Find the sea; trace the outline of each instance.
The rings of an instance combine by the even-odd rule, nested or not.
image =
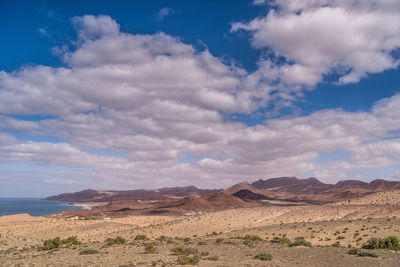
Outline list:
[[[71,205],[67,203],[55,201],[44,200],[36,198],[0,198],[0,216],[24,213],[28,213],[32,216],[41,216],[51,214],[56,214],[66,210],[75,209],[90,209],[87,207],[80,207]]]

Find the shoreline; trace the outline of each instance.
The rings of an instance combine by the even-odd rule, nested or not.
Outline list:
[[[83,202],[79,203],[58,201],[49,200],[38,198],[2,198],[5,200],[16,201],[16,203],[21,200],[30,202],[31,201],[55,202],[59,203],[60,208],[55,210],[49,205],[49,209],[44,209],[40,210],[36,209],[28,209],[24,206],[8,209],[6,205],[4,210],[2,210],[0,205],[0,218],[7,216],[17,216],[23,214],[27,214],[30,216],[38,218],[56,214],[59,214],[64,211],[73,209],[78,210],[78,209],[83,210],[89,210],[94,207],[101,206],[108,204],[108,202]]]

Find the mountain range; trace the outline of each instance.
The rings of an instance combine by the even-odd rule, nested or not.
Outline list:
[[[326,184],[313,177],[305,179],[301,179],[294,177],[278,177],[280,178],[261,179],[252,183],[242,182],[225,189],[200,189],[193,186],[164,188],[151,190],[142,189],[121,191],[109,190],[85,190],[73,193],[66,193],[55,196],[47,197],[46,200],[53,200],[72,203],[81,203],[94,202],[100,205],[89,211],[67,211],[63,214],[84,216],[101,214],[116,215],[123,215],[137,212],[151,214],[170,212],[192,212],[221,210],[235,208],[275,204],[293,205],[304,204],[321,204],[346,200],[384,191],[400,190],[400,182],[378,179],[368,183],[356,180],[349,180],[341,181],[335,184]],[[100,203],[109,203],[101,206]]]

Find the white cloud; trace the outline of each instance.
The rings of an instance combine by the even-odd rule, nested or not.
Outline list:
[[[20,120],[5,116],[0,115],[0,129],[7,130],[26,131],[32,131],[37,130],[39,129],[39,125],[35,122],[29,121]]]
[[[162,7],[164,8],[161,8],[157,14],[156,19],[159,20],[163,20],[166,16],[171,15],[176,13],[174,9],[166,7]]]
[[[62,52],[66,66],[62,68],[35,66],[12,72],[0,72],[0,129],[20,131],[29,134],[59,137],[68,141],[54,144],[46,142],[19,141],[11,134],[0,134],[0,158],[2,162],[33,163],[43,166],[58,166],[74,170],[70,172],[53,172],[47,180],[67,179],[69,183],[108,187],[116,184],[121,187],[156,187],[172,185],[193,184],[203,186],[226,186],[242,180],[285,175],[296,175],[318,171],[324,178],[330,175],[314,162],[320,152],[330,152],[340,149],[352,152],[352,162],[341,165],[345,171],[338,176],[343,177],[353,168],[367,168],[375,157],[380,159],[376,166],[394,163],[397,155],[396,135],[400,130],[400,95],[378,101],[369,112],[347,112],[340,110],[322,110],[310,115],[275,119],[253,127],[225,120],[221,113],[250,113],[271,102],[270,92],[278,89],[268,83],[281,78],[287,83],[313,84],[319,77],[309,63],[279,66],[268,60],[260,61],[258,70],[249,74],[236,66],[224,64],[207,50],[200,51],[176,38],[165,34],[140,35],[120,32],[118,24],[108,16],[86,16],[72,19],[79,33],[75,50]],[[16,119],[10,116],[16,114],[54,115],[54,118],[33,122]],[[299,88],[281,86],[277,94],[288,101]],[[176,164],[183,153],[190,153],[199,159],[191,164]],[[109,151],[110,155],[99,156],[92,152],[98,149]],[[332,172],[336,168],[327,166]]]
[[[378,73],[388,69],[395,69],[399,64],[399,59],[393,57],[391,53],[400,47],[400,2],[396,0],[376,1],[378,0],[354,1],[336,0],[332,1],[320,0],[294,1],[290,0],[277,0],[271,3],[278,8],[270,10],[266,16],[254,19],[248,23],[239,22],[232,25],[232,31],[245,30],[252,34],[251,43],[256,49],[270,48],[276,55],[285,57],[289,62],[280,67],[282,72],[280,77],[284,83],[291,85],[313,85],[323,80],[323,76],[335,72],[339,74],[339,82],[343,84],[357,82],[362,78],[370,74]],[[259,4],[264,1],[257,1],[254,3]]]
[[[85,15],[81,17],[75,17],[71,20],[78,33],[79,38],[83,40],[91,40],[99,38],[110,37],[114,37],[118,36],[119,32],[120,32],[119,27],[115,20],[110,19],[110,17],[106,15],[93,16],[91,15]]]

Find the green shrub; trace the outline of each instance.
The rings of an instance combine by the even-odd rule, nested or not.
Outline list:
[[[72,236],[74,237],[69,237],[66,239],[61,240],[62,245],[68,246],[73,245],[79,245],[81,244],[80,240],[79,242],[76,236]]]
[[[224,240],[224,238],[217,238],[216,241],[217,244],[219,244],[223,242]]]
[[[303,237],[297,237],[294,242],[289,245],[291,247],[301,246],[310,247],[312,246],[312,244],[304,239]]]
[[[354,249],[349,250],[347,254],[354,255],[361,257],[370,257],[377,258],[378,256],[374,253],[366,252],[362,251],[359,249],[354,248]]]
[[[177,262],[181,265],[196,265],[200,260],[199,256],[195,255],[192,257],[187,256],[185,255],[181,255],[180,257],[179,255]]]
[[[158,240],[159,242],[163,242],[167,240],[167,238],[163,235],[159,237],[155,240]]]
[[[99,254],[99,252],[97,250],[93,249],[87,249],[80,251],[79,255],[88,255]]]
[[[188,248],[180,246],[173,248],[172,251],[175,255],[190,255],[192,254],[197,255],[199,253],[197,249],[192,248]]]
[[[400,244],[398,238],[395,236],[390,236],[388,237],[383,239],[379,238],[371,238],[371,239],[367,241],[367,243],[362,246],[362,248],[367,249],[387,249],[397,251],[400,249]]]
[[[291,240],[285,237],[279,238],[280,237],[275,237],[271,240],[269,241],[272,243],[286,244],[290,244],[289,245],[293,242]]]
[[[145,253],[148,254],[152,254],[156,252],[156,248],[155,248],[154,244],[150,243],[152,244],[147,244],[145,247]]]
[[[246,235],[243,239],[247,240],[256,241],[261,241],[264,240],[260,237],[256,235]]]
[[[217,256],[213,256],[211,257],[205,258],[205,260],[212,261],[218,261],[219,257]]]
[[[147,240],[147,239],[146,235],[137,235],[134,240],[141,241]]]
[[[249,247],[254,247],[254,242],[250,240],[244,240],[243,243],[244,244]]]
[[[69,247],[72,245],[80,245],[81,243],[82,242],[78,241],[77,237],[73,236],[74,237],[69,237],[65,239],[61,240],[60,237],[57,237],[53,239],[50,239],[43,241],[43,247],[40,249],[45,250],[50,250],[57,249],[63,247]]]
[[[42,249],[45,250],[51,250],[62,247],[61,246],[61,239],[59,237],[55,237],[57,238],[45,240],[43,243],[43,245]]]
[[[123,238],[119,236],[118,237],[114,239],[112,238],[107,238],[105,241],[106,244],[103,246],[106,247],[116,245],[125,244],[126,242],[127,241]]]
[[[259,253],[261,254],[256,254],[258,255],[254,256],[254,259],[258,259],[264,261],[271,261],[273,258],[271,254],[267,253]]]
[[[335,247],[340,247],[340,242],[338,241],[334,243],[330,246]]]

